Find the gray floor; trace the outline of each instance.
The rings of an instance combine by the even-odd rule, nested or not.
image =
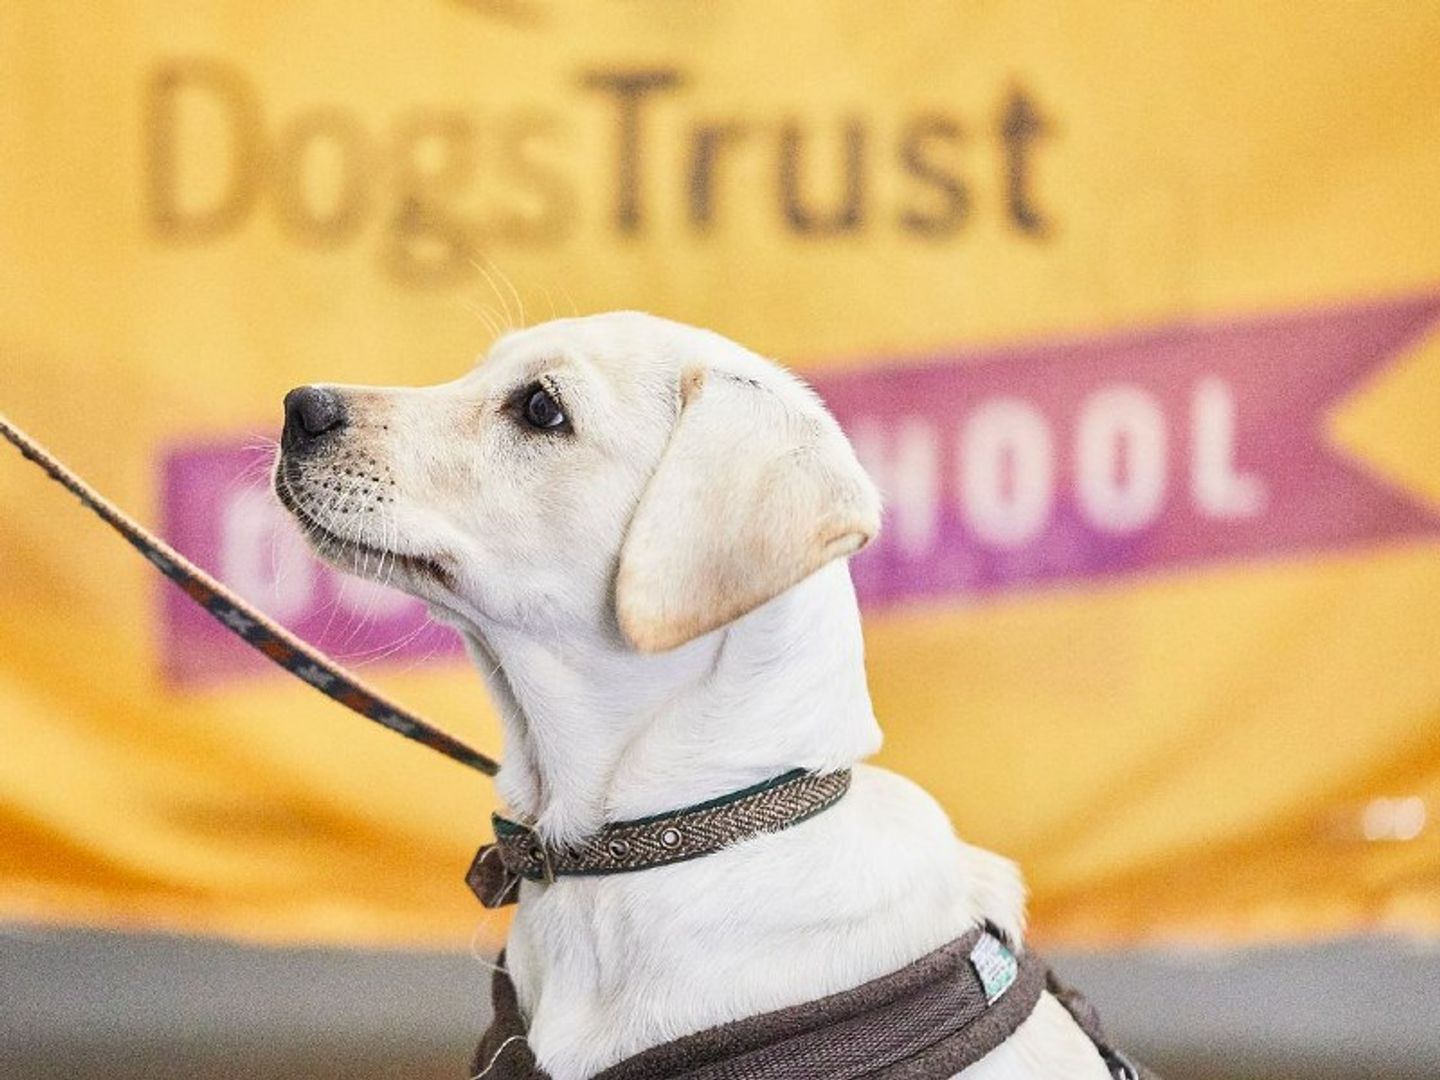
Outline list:
[[[459,1080],[484,1017],[486,972],[477,960],[462,955],[249,949],[215,941],[81,932],[52,933],[0,929],[0,1076],[7,1080],[169,1080],[173,1078]],[[1372,1078],[1440,1078],[1440,952],[1396,941],[1358,940],[1302,950],[1267,950],[1223,957],[1144,954],[1051,956],[1062,976],[1085,989],[1121,1042],[1173,1080]]]

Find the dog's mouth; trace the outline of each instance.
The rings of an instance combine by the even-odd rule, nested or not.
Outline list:
[[[391,568],[437,584],[447,589],[453,588],[454,575],[433,557],[400,552],[338,534],[323,525],[304,509],[295,494],[284,461],[276,470],[273,487],[280,502],[299,524],[305,537],[322,558],[350,572],[372,578],[376,576],[370,569]]]

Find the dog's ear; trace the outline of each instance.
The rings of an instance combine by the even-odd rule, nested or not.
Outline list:
[[[616,610],[622,632],[639,651],[658,652],[674,648],[746,614],[833,560],[857,552],[878,532],[880,498],[838,425],[815,396],[800,386],[771,389],[752,381],[697,367],[682,375],[680,415],[658,467],[642,495],[622,547],[616,583]]]

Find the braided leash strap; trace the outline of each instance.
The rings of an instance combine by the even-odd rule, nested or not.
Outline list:
[[[0,433],[53,479],[75,495],[81,503],[116,530],[151,563],[227,629],[275,663],[333,699],[370,720],[490,776],[498,772],[498,762],[384,697],[302,640],[269,619],[109,502],[33,439],[0,415]]]

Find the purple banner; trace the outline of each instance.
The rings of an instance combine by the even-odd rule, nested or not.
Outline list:
[[[269,480],[274,448],[249,446],[240,440],[175,449],[164,460],[162,487],[162,533],[173,546],[302,638],[353,667],[390,659],[412,662],[463,651],[456,634],[429,621],[422,605],[403,594],[339,572],[313,557],[293,520],[272,495]],[[204,684],[247,672],[275,670],[266,660],[228,632],[175,586],[162,583],[163,671],[169,682],[186,685]]]
[[[886,532],[854,564],[862,600],[873,608],[912,598],[946,598],[1139,572],[1164,572],[1210,563],[1324,552],[1440,532],[1440,519],[1329,445],[1327,414],[1435,323],[1440,297],[1424,297],[1294,315],[976,352],[828,375],[818,385],[887,498]]]
[[[883,536],[852,562],[862,601],[872,610],[910,601],[956,600],[1006,591],[1251,559],[1291,557],[1440,534],[1440,518],[1329,445],[1328,414],[1440,318],[1440,297],[1425,297],[1276,317],[888,362],[814,379],[887,498]],[[349,663],[388,657],[423,658],[460,651],[452,633],[427,624],[421,606],[396,593],[340,575],[317,562],[268,491],[268,453],[232,443],[178,448],[163,464],[163,530],[170,542],[305,638]],[[263,665],[173,588],[164,589],[165,673],[177,683],[204,682]]]

